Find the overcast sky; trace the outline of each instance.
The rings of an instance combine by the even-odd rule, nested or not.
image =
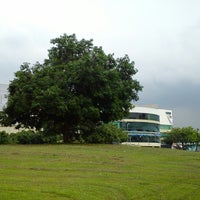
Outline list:
[[[102,46],[106,53],[114,53],[116,57],[121,57],[128,53],[131,60],[134,61],[138,72],[135,78],[139,80],[144,87],[143,92],[139,93],[140,99],[136,104],[139,105],[156,105],[160,108],[169,109],[173,109],[174,121],[175,127],[192,126],[195,128],[200,128],[200,33],[200,0],[72,0],[16,0],[0,0],[0,83],[8,84],[14,77],[14,73],[18,70],[23,62],[28,62],[33,64],[37,61],[42,62],[47,56],[47,50],[51,47],[50,43],[50,39],[58,37],[64,33],[69,34],[75,33],[78,39],[94,39],[93,45]]]

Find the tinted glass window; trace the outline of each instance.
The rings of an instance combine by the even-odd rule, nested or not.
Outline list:
[[[172,126],[170,125],[160,125],[160,129],[165,130],[171,130],[172,128]]]
[[[130,119],[140,119],[149,120],[160,121],[159,116],[160,115],[145,113],[131,113],[125,118]]]
[[[156,143],[160,142],[160,138],[158,136],[154,136],[148,135],[150,136],[146,135],[141,135],[137,134],[139,135],[135,134],[137,135],[131,135],[130,138],[130,142],[153,142],[151,143],[158,142]]]
[[[121,128],[128,131],[138,131],[153,132],[159,132],[159,124],[152,123],[138,122],[121,122],[120,125]]]

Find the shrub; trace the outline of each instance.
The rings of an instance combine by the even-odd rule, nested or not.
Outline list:
[[[15,133],[13,133],[9,134],[4,131],[1,131],[0,134],[0,144],[45,144],[43,143],[54,144],[60,142],[62,142],[62,136],[60,135],[46,135],[44,132],[40,131],[26,130],[22,130],[22,131]]]
[[[0,144],[5,144],[9,143],[9,134],[4,131],[1,131],[0,134]]]
[[[17,134],[16,133],[13,133],[9,134],[9,144],[17,144],[18,143],[17,140]]]
[[[61,135],[48,135],[44,133],[46,132],[40,132],[41,135],[44,143],[51,144],[61,143],[63,140],[63,136]]]
[[[127,133],[123,131],[123,130],[116,127],[115,125],[111,124],[104,124],[102,125],[97,127],[96,130],[85,139],[87,143],[107,143],[105,144],[120,143],[126,141],[127,141]]]
[[[43,141],[42,135],[38,132],[35,132],[31,130],[23,130],[20,132],[16,133],[17,143],[22,144],[41,144],[45,143]]]

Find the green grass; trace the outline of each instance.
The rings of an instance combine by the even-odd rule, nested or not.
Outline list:
[[[156,199],[161,200],[190,200],[200,200],[200,153],[196,152],[189,152],[178,150],[150,148],[142,148],[119,145],[23,145],[0,145],[0,200],[28,200],[32,199],[41,200],[60,200],[64,199],[75,200],[130,200],[134,199],[141,200],[143,199],[152,200]]]

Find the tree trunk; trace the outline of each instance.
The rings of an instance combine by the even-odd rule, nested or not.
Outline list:
[[[66,143],[71,143],[73,140],[74,133],[74,129],[66,127],[65,127],[63,131],[63,141],[66,145]]]

